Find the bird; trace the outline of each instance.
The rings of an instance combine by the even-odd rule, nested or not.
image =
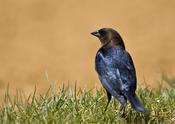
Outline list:
[[[112,96],[118,100],[122,105],[124,110],[123,111],[122,117],[125,117],[125,109],[127,105],[127,99],[131,104],[132,108],[137,112],[147,113],[147,111],[135,92],[137,87],[137,83],[135,67],[134,66],[133,61],[130,54],[125,50],[125,46],[123,40],[120,35],[117,31],[111,28],[103,28],[90,33],[95,36],[99,39],[101,43],[101,47],[96,54],[95,61],[95,69],[98,75],[100,81],[102,85],[106,91],[108,100],[104,111],[106,111],[111,100]]]

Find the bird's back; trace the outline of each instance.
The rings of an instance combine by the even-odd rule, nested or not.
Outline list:
[[[115,90],[121,90],[122,86],[126,85],[126,90],[131,90],[134,92],[136,88],[136,78],[135,69],[131,58],[128,52],[122,49],[118,48],[109,48],[107,49],[101,48],[97,53],[95,61],[95,67],[97,72],[99,76],[99,78],[106,78],[113,88]],[[104,86],[103,82],[102,83]],[[118,74],[119,72],[119,76]],[[127,84],[124,84],[125,83]]]

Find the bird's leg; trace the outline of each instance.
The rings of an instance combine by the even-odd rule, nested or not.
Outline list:
[[[126,114],[125,116],[126,107],[124,107],[123,110],[122,116],[120,117],[125,118]]]
[[[107,104],[105,108],[105,113],[106,111],[111,99],[111,95],[106,89],[108,101]]]
[[[123,113],[121,117],[124,118],[126,117],[126,104],[123,108]],[[127,99],[124,95],[124,98],[127,104]]]

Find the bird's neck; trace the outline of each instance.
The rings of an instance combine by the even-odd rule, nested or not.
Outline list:
[[[107,42],[103,44],[102,43],[102,48],[120,48],[125,50],[125,46],[123,42],[122,40],[122,42],[120,41],[121,42],[117,41],[117,42],[113,40],[111,40]]]

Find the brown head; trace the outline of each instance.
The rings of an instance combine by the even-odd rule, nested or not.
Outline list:
[[[120,48],[125,49],[124,43],[119,33],[113,29],[111,28],[102,28],[102,29],[92,32],[91,34],[99,38],[100,41],[102,45],[102,47],[107,48],[112,47],[110,48],[115,47],[116,47]]]

